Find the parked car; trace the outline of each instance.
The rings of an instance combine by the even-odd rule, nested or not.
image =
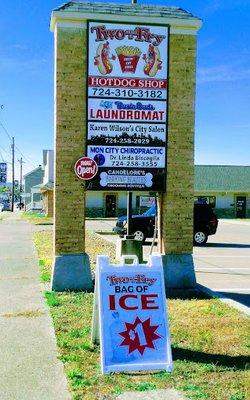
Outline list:
[[[199,246],[204,245],[207,241],[209,235],[215,234],[217,229],[218,224],[218,220],[211,207],[207,204],[194,204],[194,221],[193,244]],[[144,241],[148,238],[153,237],[155,226],[155,221],[156,209],[155,204],[144,213],[140,215],[132,215],[131,223],[132,227],[131,230],[136,240]],[[121,236],[127,234],[127,216],[118,217],[116,225],[112,230]]]
[[[0,212],[5,211],[10,211],[11,207],[10,209],[10,203],[7,201],[4,200],[0,202]]]

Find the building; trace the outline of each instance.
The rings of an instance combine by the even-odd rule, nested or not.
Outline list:
[[[43,165],[39,167],[24,175],[24,195],[23,197],[26,211],[43,211],[46,215],[51,216],[53,215],[53,198],[54,176],[54,150],[43,150]]]
[[[44,173],[43,182],[40,188],[40,190],[42,194],[43,210],[47,216],[53,217],[53,199],[54,177],[54,151],[52,150],[43,150],[43,165]]]
[[[205,202],[209,204],[214,208],[216,213],[219,218],[250,218],[250,166],[234,166],[212,165],[195,165],[194,202]],[[126,192],[88,192],[86,198],[87,216],[112,217],[126,213],[126,208],[127,196]],[[133,192],[133,211],[137,213],[141,213],[141,198],[151,194],[149,193]]]
[[[194,202],[205,202],[211,205],[219,218],[250,218],[250,166],[233,166],[211,165],[195,165],[195,175]],[[126,213],[127,203],[127,192],[121,191],[108,192],[102,191],[100,192],[88,191],[86,197],[86,215],[89,217],[115,217]],[[152,201],[152,194],[149,192],[133,192],[133,213],[140,213],[144,211],[146,206],[151,206],[148,202]],[[53,186],[52,181],[47,184],[51,203],[53,198]],[[47,215],[52,215],[48,211]],[[52,207],[50,204],[50,211]]]
[[[229,218],[250,218],[250,166],[235,166],[213,165],[197,165],[195,168],[195,201],[205,201],[213,206],[218,217]]]
[[[38,166],[38,167],[24,175],[24,188],[23,199],[24,203],[25,211],[41,211],[42,209],[42,198],[40,189],[40,185],[42,184],[44,173],[43,169],[41,165]]]

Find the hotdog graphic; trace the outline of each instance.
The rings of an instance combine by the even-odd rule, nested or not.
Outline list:
[[[154,77],[157,73],[162,67],[162,62],[160,58],[160,53],[159,49],[155,46],[151,44],[150,44],[147,52],[148,53],[143,55],[143,59],[146,63],[144,67],[144,73],[150,77]]]
[[[96,65],[99,71],[102,75],[106,75],[111,73],[112,72],[113,66],[111,62],[109,61],[114,60],[116,59],[115,55],[110,56],[110,51],[109,44],[110,43],[106,42],[105,43],[99,44],[98,49],[97,47],[96,55],[94,58],[94,65]]]

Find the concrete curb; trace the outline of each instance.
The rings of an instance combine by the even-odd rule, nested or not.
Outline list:
[[[206,294],[211,297],[217,298],[223,302],[234,308],[235,308],[239,311],[242,312],[247,315],[250,316],[250,308],[236,301],[229,298],[222,292],[217,292],[210,289],[200,284],[197,284],[197,288]]]

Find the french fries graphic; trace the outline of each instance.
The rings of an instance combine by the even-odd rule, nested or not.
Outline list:
[[[126,72],[135,73],[137,66],[141,53],[140,49],[138,47],[128,46],[119,46],[121,47],[117,47],[115,51],[116,51],[119,61],[122,72]]]

